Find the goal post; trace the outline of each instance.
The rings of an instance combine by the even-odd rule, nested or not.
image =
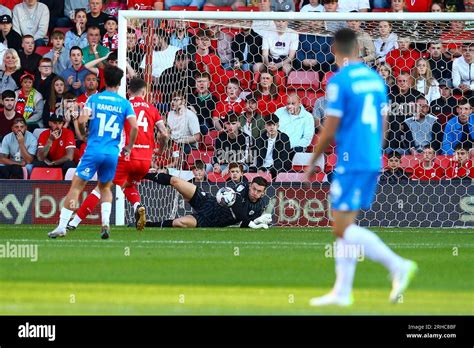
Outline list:
[[[358,21],[362,32],[373,41],[375,52],[366,51],[367,64],[384,76],[390,91],[397,84],[396,77],[408,73],[410,88],[419,92],[406,102],[401,102],[397,96],[390,95],[391,131],[400,135],[400,165],[409,179],[402,182],[379,184],[373,207],[359,216],[360,223],[367,226],[420,227],[468,227],[474,224],[473,200],[474,196],[472,181],[468,181],[469,174],[462,179],[448,177],[447,170],[457,171],[458,158],[453,149],[446,154],[442,148],[444,127],[449,120],[458,115],[454,105],[448,115],[444,107],[433,102],[445,95],[442,87],[448,83],[451,93],[458,92],[441,72],[432,70],[428,75],[416,65],[427,56],[427,48],[430,43],[441,43],[444,49],[459,55],[462,43],[473,42],[474,34],[466,24],[474,20],[473,13],[339,13],[180,11],[118,11],[118,64],[125,72],[132,67],[137,69],[133,73],[144,78],[149,88],[148,101],[157,106],[165,119],[170,109],[172,92],[180,90],[187,96],[187,107],[201,119],[198,111],[189,105],[189,97],[195,88],[182,79],[165,78],[167,69],[156,71],[153,62],[156,32],[172,34],[182,24],[191,40],[187,47],[195,44],[192,38],[200,29],[218,27],[212,39],[220,64],[212,67],[214,60],[194,61],[196,49],[185,50],[186,69],[195,69],[187,75],[193,77],[204,72],[210,73],[210,90],[216,99],[217,121],[225,131],[225,112],[234,111],[240,116],[245,114],[252,100],[259,98],[255,103],[262,120],[260,136],[253,134],[250,126],[243,119],[240,130],[246,137],[245,159],[257,158],[266,119],[278,110],[277,114],[284,113],[288,96],[295,95],[303,109],[313,116],[316,130],[320,129],[324,111],[316,110],[316,105],[324,107],[325,84],[336,68],[331,60],[330,41],[337,23],[347,26],[347,21]],[[333,148],[325,154],[318,165],[320,172],[311,187],[304,186],[300,178],[318,138],[316,133],[304,146],[290,146],[298,151],[290,161],[290,166],[271,177],[272,184],[268,192],[276,224],[280,226],[328,226],[331,220],[329,185],[335,166],[336,157]],[[276,31],[273,21],[288,22],[287,31],[297,34],[300,40],[297,53],[289,69],[271,73],[276,90],[275,99],[267,100],[260,95],[262,70],[251,68],[263,61],[253,62],[246,67],[231,54],[220,46],[220,40],[232,40],[253,21],[257,33]],[[218,174],[213,173],[213,162],[219,150],[214,148],[218,134],[213,120],[205,128],[199,141],[187,153],[180,145],[175,163],[168,168],[169,172],[187,179],[194,177],[191,170],[196,161],[203,160],[209,181],[202,185],[203,189],[213,193],[226,184]],[[172,218],[191,212],[190,208],[175,191],[149,182],[144,182],[139,189],[153,220],[160,220]],[[424,51],[403,66],[398,58],[387,75],[381,71],[388,55],[372,57],[385,46],[375,45],[380,33],[380,22],[388,22],[395,37],[390,40],[398,50],[398,40],[407,36],[415,48]],[[442,180],[410,180],[416,168],[423,163],[423,146],[436,144],[434,162],[443,173]],[[431,139],[424,139],[406,120],[418,114],[417,97],[424,96],[427,104],[431,104],[428,119],[440,126],[432,132]],[[132,221],[131,207],[122,195],[117,194],[116,222],[126,224]],[[137,30],[137,39],[141,45],[140,55],[132,56],[127,45],[127,30],[130,26]],[[240,86],[240,109],[227,95],[226,86],[237,79]],[[173,58],[163,68],[172,68],[182,48],[170,49]],[[119,89],[121,96],[127,96],[127,73]],[[242,161],[245,171],[257,170],[255,162]],[[312,36],[322,38],[317,47],[322,49],[313,52]],[[388,165],[390,154],[385,147],[383,156],[385,169]],[[219,49],[233,58],[228,62],[219,54]],[[462,30],[457,34],[453,23],[463,23]],[[252,54],[246,48],[243,53],[248,57]],[[286,125],[287,132],[292,132],[291,126]],[[224,159],[231,162],[227,152]],[[277,64],[285,60],[273,59]],[[164,54],[160,59],[168,59]]]

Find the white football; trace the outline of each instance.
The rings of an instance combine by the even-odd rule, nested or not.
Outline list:
[[[219,189],[216,195],[216,199],[218,203],[222,206],[230,207],[235,203],[236,199],[236,193],[232,188],[228,187],[224,187]]]

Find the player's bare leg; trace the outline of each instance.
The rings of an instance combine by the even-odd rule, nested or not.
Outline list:
[[[367,256],[371,260],[381,263],[390,271],[392,278],[392,290],[389,297],[390,301],[394,303],[398,301],[410,282],[417,269],[416,263],[402,258],[396,254],[386,245],[382,241],[377,235],[366,229],[355,224],[358,211],[334,211],[334,220],[333,231],[337,238],[335,254],[336,268],[336,281],[333,290],[328,294],[324,296],[311,299],[310,304],[314,306],[334,305],[347,306],[352,304],[352,285],[354,277],[356,265],[358,258]],[[353,251],[360,251],[362,255],[357,254]]]
[[[100,191],[101,197],[101,217],[102,221],[101,236],[102,239],[108,239],[110,235],[110,216],[112,205],[112,201],[113,197],[111,189],[112,181],[104,183],[99,182],[98,185]]]
[[[52,231],[47,234],[51,238],[61,237],[65,236],[67,232],[66,227],[72,215],[77,207],[79,194],[82,192],[87,182],[79,177],[74,175],[71,186],[67,194],[64,202],[64,206],[61,210],[60,216],[60,220],[58,226]]]

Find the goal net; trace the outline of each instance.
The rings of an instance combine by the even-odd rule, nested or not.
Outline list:
[[[303,174],[324,125],[326,100],[325,92],[328,79],[338,71],[331,48],[333,34],[338,28],[349,27],[358,33],[360,59],[379,73],[386,82],[389,98],[388,129],[382,152],[383,166],[373,207],[359,216],[361,224],[369,226],[393,226],[432,227],[473,226],[474,219],[471,150],[474,133],[469,98],[474,79],[459,61],[474,56],[472,13],[281,13],[253,12],[121,11],[119,17],[119,63],[127,72],[127,80],[137,75],[148,82],[148,101],[157,106],[171,133],[171,141],[156,149],[151,172],[165,171],[194,182],[207,192],[215,193],[219,187],[232,184],[231,167],[243,170],[244,181],[259,175],[267,178],[271,185],[267,192],[271,203],[268,210],[273,212],[275,224],[281,226],[329,226],[331,218],[329,187],[337,161],[334,142],[317,164],[318,171],[309,187],[303,184]],[[139,188],[150,219],[157,221],[177,217],[192,211],[176,191],[145,180]],[[125,224],[133,221],[132,208],[125,202]],[[269,141],[269,135],[277,125],[279,134],[276,141]],[[126,82],[120,92],[126,96]]]

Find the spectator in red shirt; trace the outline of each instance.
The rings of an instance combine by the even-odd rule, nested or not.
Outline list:
[[[392,68],[393,74],[395,78],[399,75],[401,71],[410,72],[413,67],[414,67],[416,62],[421,56],[420,52],[416,50],[410,48],[411,40],[410,42],[410,37],[404,36],[406,37],[401,36],[398,41],[399,48],[391,50],[386,57],[386,61]]]
[[[474,179],[474,166],[472,160],[469,160],[469,154],[468,149],[464,148],[462,144],[458,144],[455,149],[455,154],[454,159],[451,163],[451,165],[446,171],[446,178],[448,179],[465,178],[469,178]]]
[[[49,124],[50,129],[43,131],[38,140],[37,158],[33,163],[33,167],[62,168],[63,174],[64,176],[68,169],[76,167],[76,165],[73,161],[75,148],[76,148],[74,136],[73,132],[67,128],[63,128],[64,123],[64,119],[61,115],[51,114]]]
[[[95,73],[90,72],[92,73],[87,74],[84,80],[85,84],[85,93],[81,94],[77,99],[77,104],[78,102],[80,106],[83,106],[87,100],[89,96],[98,93],[98,79]]]
[[[238,114],[242,113],[245,106],[245,101],[240,96],[241,92],[239,80],[232,77],[228,82],[226,88],[226,98],[222,100],[217,103],[212,115],[213,117],[213,122],[215,129],[219,130],[219,131],[223,130],[222,123],[226,117],[228,113],[232,111]]]
[[[274,76],[268,71],[265,71],[260,74],[259,81],[257,85],[257,89],[255,93],[257,100],[257,109],[260,114],[265,117],[275,112],[279,108],[286,105],[286,95],[279,92],[274,80]]]
[[[446,58],[450,60],[460,57],[462,54],[462,43],[468,41],[474,41],[474,33],[469,30],[465,30],[465,21],[450,21],[450,30],[441,35],[441,41],[443,45],[444,51],[443,53]]]
[[[128,0],[128,9],[131,10],[163,10],[163,1],[147,0]]]
[[[420,180],[424,181],[429,180],[441,180],[444,176],[444,172],[443,168],[434,162],[436,156],[435,151],[429,144],[423,149],[423,154],[422,163],[414,168],[411,178],[413,180]]]

